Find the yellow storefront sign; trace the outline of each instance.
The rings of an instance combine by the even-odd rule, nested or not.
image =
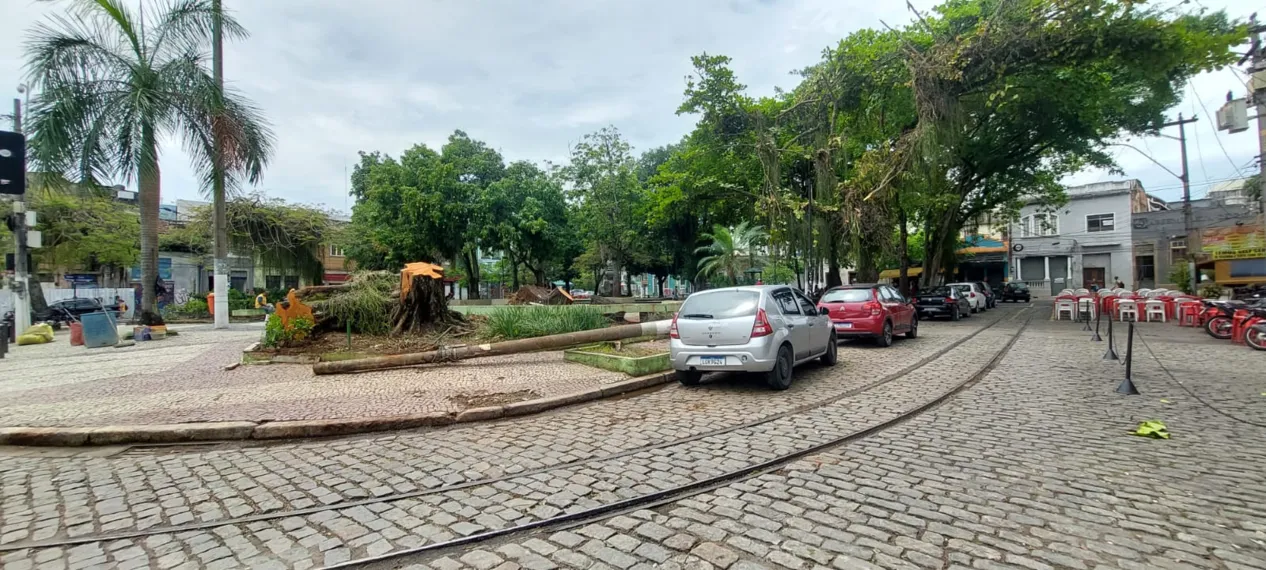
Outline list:
[[[1210,228],[1202,231],[1201,242],[1201,251],[1215,260],[1246,259],[1266,257],[1266,233],[1261,226],[1244,225],[1218,228]]]

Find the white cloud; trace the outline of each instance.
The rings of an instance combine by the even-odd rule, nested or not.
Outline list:
[[[416,143],[438,146],[457,128],[501,150],[507,159],[564,160],[570,143],[608,123],[618,126],[638,150],[678,141],[692,126],[693,118],[675,116],[692,56],[704,52],[731,55],[737,76],[756,95],[770,95],[776,86],[791,88],[797,80],[789,73],[818,61],[822,52],[856,28],[903,24],[911,19],[904,3],[855,0],[730,0],[723,2],[568,0],[450,2],[438,0],[224,0],[253,35],[226,48],[227,80],[263,108],[277,134],[277,151],[261,189],[273,196],[340,207],[346,203],[344,170],[361,150],[397,154]],[[1218,148],[1204,110],[1186,101],[1178,111],[1201,114],[1191,145],[1193,183],[1226,177],[1234,170]],[[196,197],[199,189],[177,147],[164,153],[164,200]],[[30,0],[0,0],[0,11],[9,30],[26,30],[44,14],[65,4]],[[0,94],[21,80],[23,34],[0,35]],[[1123,153],[1120,160],[1128,175],[1141,178],[1150,189],[1177,184],[1149,162]],[[1234,80],[1218,75],[1198,80],[1196,88],[1211,113]],[[1256,141],[1247,133],[1220,137],[1235,163],[1246,163],[1256,154]],[[1177,146],[1164,138],[1148,142],[1158,161],[1177,164]],[[1244,16],[1257,7],[1246,0],[1229,0],[1221,5],[1207,0],[1203,4]],[[934,0],[915,0],[915,7],[927,11]],[[1104,173],[1088,173],[1080,177],[1093,181]]]

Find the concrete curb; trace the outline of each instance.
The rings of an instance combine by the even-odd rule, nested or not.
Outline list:
[[[654,374],[578,392],[494,406],[467,409],[460,412],[432,412],[419,414],[329,419],[259,422],[244,421],[171,424],[80,427],[0,427],[0,445],[76,447],[80,446],[292,439],[336,436],[494,420],[506,417],[530,415],[574,404],[611,397],[668,383],[673,379],[672,372]]]

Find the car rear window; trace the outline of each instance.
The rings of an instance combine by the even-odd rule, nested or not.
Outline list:
[[[954,289],[960,292],[964,293],[968,293],[972,292],[972,287],[968,284],[956,284],[950,286],[954,288]]]
[[[1014,284],[1010,286],[1013,290],[1018,291],[1027,291],[1028,289],[1026,285],[1020,284]]]
[[[871,299],[871,289],[835,289],[827,292],[821,297],[820,302],[825,303],[863,302]]]
[[[930,296],[949,296],[951,291],[950,287],[939,286],[924,294]]]
[[[679,318],[688,319],[719,319],[752,316],[756,314],[760,296],[757,291],[720,291],[714,292],[697,293],[688,297],[679,312]]]

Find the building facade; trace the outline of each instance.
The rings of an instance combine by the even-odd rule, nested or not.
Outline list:
[[[1192,233],[1187,235],[1183,208],[1175,203],[1173,209],[1136,214],[1131,229],[1135,260],[1135,281],[1139,287],[1154,288],[1158,287],[1177,288],[1173,275],[1175,268],[1186,263],[1188,252],[1194,253],[1198,268],[1209,278],[1224,286],[1239,286],[1266,281],[1266,245],[1261,224],[1252,204],[1247,201],[1212,199],[1192,200]]]
[[[1035,291],[1055,293],[1062,289],[1109,285],[1118,279],[1130,286],[1135,267],[1131,229],[1134,215],[1160,207],[1162,203],[1147,195],[1137,179],[1085,185],[1067,188],[1067,204],[1056,207],[1033,200],[1021,209],[1019,222],[1012,224],[1011,232],[1012,279],[1028,283]]]

